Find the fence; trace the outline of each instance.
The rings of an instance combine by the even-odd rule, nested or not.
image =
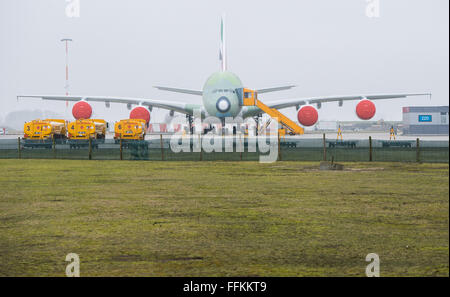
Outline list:
[[[150,139],[143,141],[117,141],[112,139],[87,141],[74,143],[66,140],[58,140],[42,142],[30,142],[23,139],[0,139],[0,159],[65,159],[120,160],[149,160],[180,161],[184,160],[191,161],[225,160],[236,161],[258,161],[261,153],[248,151],[247,139],[244,139],[244,152],[236,152],[236,140],[234,144],[234,152],[218,152],[206,153],[205,150],[175,153],[170,146],[170,135],[153,135]],[[359,139],[342,141],[334,139],[321,138],[313,139],[306,139],[302,137],[287,137],[281,138],[277,146],[278,160],[289,161],[320,161],[324,160],[342,162],[350,162],[354,161],[363,162],[370,161],[377,162],[381,161],[398,162],[432,162],[449,163],[449,141],[423,141],[419,139],[410,141],[402,140],[391,140]],[[191,149],[193,144],[191,138]]]

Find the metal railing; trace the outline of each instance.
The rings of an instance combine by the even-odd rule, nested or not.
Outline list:
[[[139,141],[106,139],[86,141],[78,145],[74,145],[65,140],[58,139],[38,142],[31,142],[21,138],[13,139],[0,139],[0,159],[70,159],[103,160],[161,160],[168,161],[172,160],[179,161],[185,160],[192,161],[224,160],[237,161],[259,161],[260,152],[248,152],[246,140],[244,144],[244,151],[222,152],[214,152],[208,153],[203,150],[175,153],[170,146],[170,135],[153,135],[151,139]],[[357,139],[339,140],[323,137],[323,138],[307,139],[303,136],[281,138],[277,145],[278,160],[287,161],[314,161],[361,162],[428,162],[449,163],[449,141],[424,141],[419,139],[413,140],[377,140],[370,137],[366,139]],[[234,148],[238,147],[234,142]]]

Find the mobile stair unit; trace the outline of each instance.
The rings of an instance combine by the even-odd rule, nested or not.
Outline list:
[[[243,106],[256,106],[264,112],[268,114],[271,118],[275,120],[283,126],[279,131],[279,135],[283,136],[287,133],[291,135],[300,135],[304,134],[304,129],[291,120],[276,109],[270,107],[266,105],[257,98],[257,91],[245,88],[236,90],[241,104]]]

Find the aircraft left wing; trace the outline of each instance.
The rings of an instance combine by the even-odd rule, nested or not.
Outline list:
[[[269,102],[265,103],[270,107],[280,109],[295,106],[299,106],[309,104],[316,104],[321,105],[322,103],[333,102],[339,102],[341,106],[343,101],[358,100],[366,99],[373,100],[393,99],[404,98],[412,96],[428,96],[432,97],[430,93],[407,93],[403,94],[380,94],[358,95],[330,96],[318,97],[303,98],[295,99],[286,99]]]
[[[396,94],[381,94],[359,95],[330,96],[316,97],[287,99],[265,102],[264,103],[271,108],[281,109],[291,107],[299,107],[303,105],[312,104],[317,104],[319,109],[323,103],[332,102],[338,102],[341,107],[344,101],[359,100],[365,99],[374,100],[393,99],[404,98],[412,96],[430,96],[431,99],[431,93],[406,93],[404,94],[398,93]],[[261,110],[257,107],[249,107],[243,111],[243,118],[247,117],[254,116],[261,113]]]
[[[112,103],[120,103],[130,105],[142,105],[144,106],[161,108],[186,114],[193,115],[193,109],[202,109],[201,105],[184,103],[185,102],[168,101],[140,98],[119,97],[87,96],[57,96],[49,95],[51,96],[43,95],[19,95],[16,99],[23,98],[39,98],[43,100],[70,101],[104,102],[107,104]]]

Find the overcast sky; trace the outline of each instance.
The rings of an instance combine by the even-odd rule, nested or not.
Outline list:
[[[158,91],[151,86],[160,85],[196,89],[201,89],[207,77],[219,69],[219,26],[222,13],[226,14],[228,69],[238,75],[246,87],[259,88],[296,83],[297,88],[287,91],[262,95],[260,99],[270,101],[276,99],[351,94],[405,92],[433,92],[432,101],[425,97],[395,100],[377,101],[377,113],[375,119],[401,120],[401,106],[416,105],[448,105],[449,55],[448,0],[380,0],[380,14],[378,18],[369,18],[366,14],[367,0],[293,0],[262,1],[204,0],[156,1],[80,0],[80,17],[68,18],[65,11],[68,2],[64,0],[0,0],[0,118],[4,118],[10,111],[45,109],[65,114],[65,103],[27,99],[16,102],[16,94],[64,94],[65,66],[64,45],[59,40],[67,36],[75,41],[70,45],[70,94],[77,95],[127,96],[201,103],[201,97]],[[354,109],[356,103],[344,103],[344,107],[338,108],[337,103],[324,104],[319,112],[320,120],[356,120]],[[129,112],[124,105],[113,105],[109,110],[101,103],[93,103],[95,116],[111,120],[128,117]],[[154,109],[152,122],[162,121],[167,111]],[[291,118],[295,118],[294,108],[284,110]]]

